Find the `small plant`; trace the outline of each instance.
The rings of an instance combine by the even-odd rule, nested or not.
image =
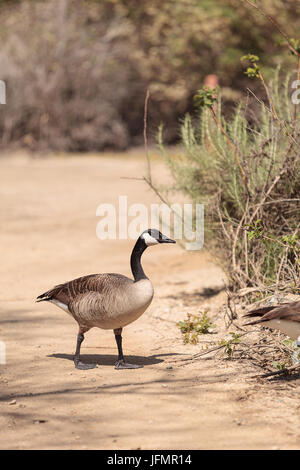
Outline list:
[[[252,63],[253,64],[259,61],[259,57],[256,55],[252,54],[248,54],[246,55],[245,55],[241,57],[241,61],[248,61]]]
[[[286,346],[290,348],[292,348],[294,343],[295,342],[291,339],[285,339],[287,340],[283,340],[282,343]]]
[[[198,340],[198,336],[201,334],[207,334],[212,332],[212,330],[216,325],[212,323],[206,312],[204,312],[201,316],[189,314],[187,314],[187,319],[183,321],[178,322],[177,325],[181,331],[184,336],[183,340],[185,344],[189,343],[193,344],[197,344]]]
[[[290,42],[291,44],[294,48],[296,52],[300,53],[300,39],[298,39],[290,38]],[[291,51],[294,56],[295,54],[295,52]]]
[[[256,62],[260,61],[259,60],[259,57],[255,55],[251,54],[249,54],[241,57],[241,61],[248,61],[251,63],[251,67],[248,67],[244,73],[249,77],[247,78],[255,78],[259,77],[259,73],[260,71],[259,67]]]
[[[290,362],[294,364],[300,363],[300,349],[296,342],[294,340],[290,339],[285,339],[287,340],[283,340],[282,343],[289,348],[291,354],[290,357]]]
[[[297,243],[298,238],[299,239],[298,235],[294,234],[296,235],[288,235],[282,236],[282,241],[284,242],[291,247],[295,247]]]
[[[234,332],[230,332],[231,337],[229,340],[223,339],[219,342],[220,347],[221,346],[224,346],[224,355],[227,355],[228,358],[231,359],[235,350],[237,344],[238,345],[240,342],[240,337],[241,335]]]
[[[257,219],[253,224],[245,224],[245,227],[247,227],[252,230],[247,230],[247,233],[249,241],[253,239],[258,239],[262,238],[263,232],[263,227],[261,223],[261,219]]]
[[[279,371],[284,370],[286,368],[287,364],[285,362],[281,362],[273,361],[272,363],[273,367]]]
[[[300,350],[298,346],[295,346],[294,351],[291,358],[293,363],[296,364],[300,364]]]
[[[216,101],[217,88],[212,88],[205,86],[202,89],[198,90],[197,94],[194,97],[194,101],[197,107],[200,108],[206,108],[204,107],[212,108],[214,104]]]

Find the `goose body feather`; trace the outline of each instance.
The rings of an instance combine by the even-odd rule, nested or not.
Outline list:
[[[299,301],[287,303],[255,309],[246,314],[245,317],[259,316],[260,318],[257,320],[255,320],[245,324],[247,325],[262,324],[265,326],[272,328],[277,329],[281,331],[295,341],[300,335],[300,302]]]
[[[150,304],[152,300],[154,292],[152,284],[149,279],[142,279],[136,282],[129,278],[120,274],[110,273],[104,274],[96,274],[82,277],[57,286],[38,297],[38,301],[48,300],[72,315],[79,325],[86,328],[99,327],[103,329],[115,329],[123,327],[134,321],[141,316]]]
[[[87,275],[56,286],[37,297],[37,302],[44,301],[50,302],[67,312],[77,321],[79,328],[74,359],[75,367],[82,370],[94,368],[96,364],[86,364],[80,361],[80,348],[86,332],[94,327],[114,330],[115,337],[118,350],[118,359],[115,365],[115,369],[135,369],[143,366],[127,363],[124,358],[122,347],[122,328],[136,320],[142,315],[151,303],[154,293],[152,284],[144,272],[141,263],[141,256],[147,247],[161,243],[177,243],[155,229],[148,229],[143,232],[137,240],[131,254],[130,263],[133,280],[123,275],[114,273],[96,274]]]

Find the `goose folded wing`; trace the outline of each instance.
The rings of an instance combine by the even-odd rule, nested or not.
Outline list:
[[[113,290],[115,286],[132,281],[128,278],[122,275],[113,273],[109,273],[105,274],[93,274],[81,277],[65,283],[58,285],[37,297],[37,301],[57,300],[67,305],[79,295],[91,292],[98,292],[109,294],[111,290]]]
[[[266,321],[279,319],[284,320],[288,320],[298,322],[300,322],[300,302],[296,302],[298,303],[292,303],[279,306],[275,309],[265,314],[261,319],[261,321]]]
[[[255,324],[273,320],[287,320],[296,322],[300,322],[300,302],[294,302],[292,303],[288,303],[277,306],[271,307],[266,307],[266,313],[263,314],[263,308],[261,309],[255,310],[244,316],[260,316],[259,319],[245,325]]]

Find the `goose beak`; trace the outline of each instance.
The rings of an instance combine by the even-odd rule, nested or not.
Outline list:
[[[177,242],[165,236],[163,236],[160,240],[159,238],[159,242],[162,243],[175,243]]]

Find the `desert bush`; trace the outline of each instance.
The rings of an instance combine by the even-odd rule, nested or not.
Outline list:
[[[238,59],[245,49],[260,54],[268,77],[271,62],[281,60],[288,66],[293,58],[283,54],[277,40],[277,33],[264,17],[250,8],[246,1],[234,0],[182,0],[142,2],[138,0],[35,0],[4,1],[0,3],[1,27],[0,78],[7,83],[7,105],[0,107],[0,131],[2,148],[15,143],[35,149],[43,149],[79,151],[98,150],[108,147],[122,149],[141,141],[143,132],[143,108],[146,90],[150,89],[151,96],[149,140],[161,122],[166,123],[164,137],[168,143],[178,139],[178,119],[192,109],[193,95],[208,74],[217,74],[223,89],[223,101],[229,109],[232,102],[241,96],[240,89],[246,78],[242,73]],[[299,29],[299,0],[261,0],[267,12],[276,17],[284,24],[288,23],[293,36]]]
[[[233,289],[248,288],[249,292],[257,290],[290,288],[299,291],[300,258],[299,228],[300,224],[300,177],[299,108],[291,99],[290,77],[282,74],[278,67],[271,83],[267,86],[258,64],[258,57],[251,55],[243,58],[251,61],[246,73],[260,81],[267,94],[263,102],[249,92],[247,98],[237,106],[232,118],[226,120],[222,114],[221,91],[206,89],[199,90],[195,98],[198,115],[193,121],[188,114],[181,127],[181,147],[180,158],[171,158],[164,149],[160,132],[159,141],[164,157],[171,170],[175,181],[173,189],[182,191],[196,203],[205,203],[206,219],[206,239],[223,266]],[[250,96],[260,105],[255,115],[248,112]]]
[[[122,115],[124,103],[128,101],[128,91],[135,89],[133,84],[127,85],[134,79],[128,53],[131,30],[129,25],[117,16],[93,23],[93,14],[98,18],[99,11],[90,8],[86,11],[84,2],[78,2],[75,8],[67,8],[66,1],[53,1],[47,2],[22,2],[12,13],[6,10],[2,13],[4,26],[0,33],[2,46],[0,54],[1,78],[7,83],[7,105],[1,108],[0,125],[3,147],[12,142],[18,142],[32,149],[41,148],[56,150],[85,151],[110,147],[125,149],[129,143],[128,129]]]

